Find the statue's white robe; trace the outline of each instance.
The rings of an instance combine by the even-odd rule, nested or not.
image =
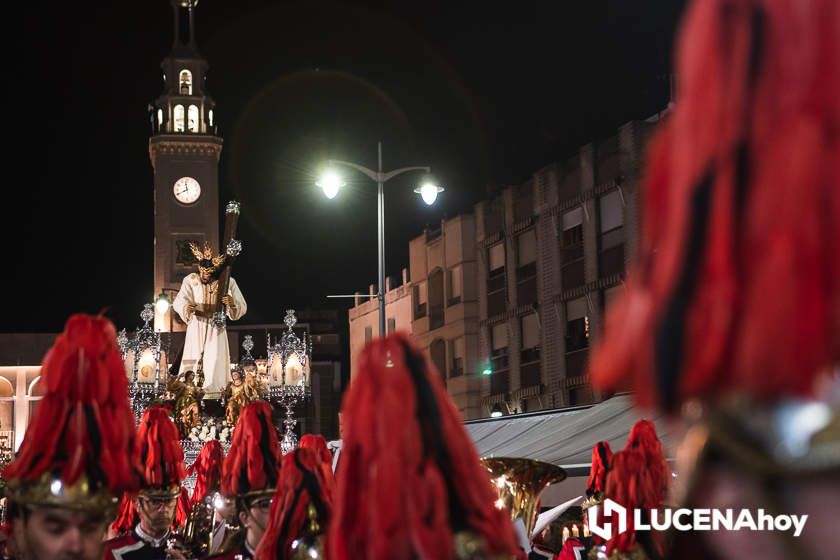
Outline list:
[[[229,379],[230,363],[230,354],[226,329],[219,329],[214,326],[211,319],[187,313],[185,309],[187,305],[205,304],[205,291],[197,272],[184,277],[181,288],[174,301],[173,308],[187,325],[186,337],[180,370],[181,373],[190,370],[195,371],[203,351],[203,368],[205,379],[203,387],[206,393],[218,393],[225,387]],[[247,312],[247,304],[233,277],[231,276],[227,292],[233,299],[235,308],[227,307],[227,315],[229,320],[238,320]]]

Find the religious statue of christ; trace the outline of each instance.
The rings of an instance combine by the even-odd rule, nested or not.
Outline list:
[[[214,255],[210,245],[205,243],[203,250],[193,244],[189,245],[198,263],[198,273],[192,273],[184,278],[180,290],[173,303],[173,308],[187,325],[186,336],[181,365],[179,374],[191,370],[196,372],[199,380],[203,374],[204,379],[203,388],[208,397],[219,394],[227,384],[230,370],[230,355],[225,324],[213,318],[219,307],[219,303],[223,304],[224,313],[229,320],[238,320],[246,313],[247,307],[245,300],[234,279],[230,277],[226,294],[220,296],[220,272],[225,263],[225,255]]]

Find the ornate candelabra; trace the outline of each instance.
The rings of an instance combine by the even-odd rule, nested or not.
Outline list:
[[[130,353],[132,360],[132,368],[129,381],[129,395],[132,409],[138,422],[143,412],[156,400],[160,398],[165,391],[165,384],[161,383],[160,375],[161,353],[161,336],[148,324],[155,318],[152,304],[146,303],[140,317],[145,323],[130,340],[124,329],[119,334],[117,339],[124,361]]]
[[[268,352],[267,372],[269,389],[268,394],[269,402],[285,408],[285,418],[283,422],[285,429],[281,442],[281,449],[284,455],[297,447],[297,438],[294,432],[294,428],[297,422],[294,417],[294,407],[298,402],[306,400],[310,395],[311,338],[304,332],[302,340],[294,333],[293,328],[297,321],[294,310],[288,309],[284,321],[288,329],[272,347],[269,334],[267,342]]]

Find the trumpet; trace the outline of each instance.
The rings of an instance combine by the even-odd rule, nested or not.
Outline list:
[[[548,485],[562,481],[568,476],[561,467],[540,461],[523,458],[495,457],[481,458],[481,462],[487,470],[499,496],[495,506],[500,509],[507,508],[511,515],[512,520],[521,519],[525,525],[526,533],[530,536],[536,522],[538,500],[541,493]]]

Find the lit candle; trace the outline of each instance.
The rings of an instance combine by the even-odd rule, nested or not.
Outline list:
[[[588,537],[590,536],[590,532],[586,523],[584,523],[583,526],[583,535],[584,537]]]
[[[572,536],[577,537],[579,537],[579,530],[577,524],[573,524],[572,531]]]
[[[564,542],[568,539],[570,535],[568,527],[563,527],[562,536],[563,542]]]

